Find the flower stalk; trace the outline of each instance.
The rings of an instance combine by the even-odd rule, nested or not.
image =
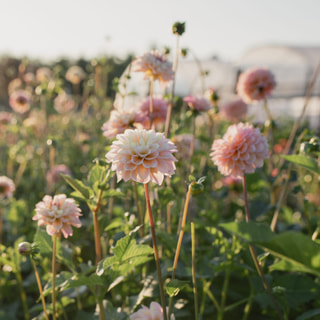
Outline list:
[[[57,236],[55,233],[52,237],[52,243],[53,247],[52,254],[52,314],[53,320],[57,319],[56,318],[56,292],[55,287],[56,269],[56,248]]]
[[[195,223],[191,222],[191,231],[192,249],[192,276],[193,286],[194,300],[195,316],[195,320],[198,320],[198,296],[197,292],[196,275],[195,255],[195,229],[194,224]]]
[[[163,311],[164,320],[167,320],[166,306],[165,297],[162,278],[160,261],[159,256],[156,238],[155,228],[154,223],[150,200],[149,192],[147,183],[144,184],[145,189],[145,193],[147,205],[148,212],[149,216],[151,233],[152,237],[153,246],[155,262],[156,262],[157,272],[159,285],[161,302],[162,307]],[[170,315],[169,313],[169,317],[170,319]]]

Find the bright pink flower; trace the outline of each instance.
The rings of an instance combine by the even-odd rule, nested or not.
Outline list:
[[[111,146],[111,150],[106,154],[107,161],[112,163],[112,170],[116,171],[118,183],[122,178],[124,181],[133,180],[145,184],[151,181],[161,185],[165,176],[170,176],[174,174],[175,168],[174,162],[177,161],[172,153],[176,152],[176,148],[170,140],[165,138],[163,133],[157,133],[153,130],[138,129],[132,130],[128,129],[122,134],[117,135],[117,140],[114,141]]]
[[[210,102],[207,98],[203,97],[199,97],[190,95],[182,99],[188,104],[188,105],[190,108],[196,111],[201,112],[210,110],[212,107],[211,103]]]
[[[248,107],[246,103],[241,99],[236,99],[238,100],[231,101],[223,104],[220,109],[220,113],[221,117],[229,121],[236,122],[240,121],[242,119],[246,116],[248,109]]]
[[[58,95],[54,100],[54,108],[57,112],[61,114],[66,113],[75,107],[75,103],[74,100],[71,95],[67,94],[65,91],[61,91]]]
[[[27,91],[21,89],[21,90],[14,91],[10,96],[9,101],[9,103],[13,110],[18,113],[22,114],[30,110],[30,106],[32,99],[32,98],[31,94]]]
[[[78,216],[82,216],[81,211],[78,206],[75,202],[74,199],[68,198],[64,194],[54,195],[54,198],[48,195],[44,196],[43,200],[36,205],[36,215],[33,216],[32,220],[38,220],[38,226],[46,225],[46,230],[49,235],[59,234],[62,232],[65,238],[67,238],[73,234],[72,226],[79,228],[81,227],[81,223]]]
[[[126,129],[130,129],[144,126],[141,124],[148,120],[146,114],[143,114],[137,110],[133,108],[129,108],[125,110],[121,109],[115,109],[111,111],[110,117],[108,121],[103,124],[102,129],[104,136],[110,139],[114,138],[118,134],[123,133]]]
[[[132,66],[132,71],[137,72],[143,72],[146,79],[158,80],[164,84],[168,84],[169,81],[173,79],[174,74],[172,68],[172,63],[168,61],[166,56],[162,54],[157,51],[152,51],[147,53],[142,56],[138,57],[133,61]]]
[[[83,69],[79,66],[71,66],[67,71],[65,76],[67,80],[71,82],[73,84],[79,84],[86,76],[86,74]]]
[[[5,176],[0,176],[0,199],[4,197],[11,198],[15,190],[15,186],[13,181],[9,178]]]
[[[166,119],[167,114],[168,102],[161,98],[153,98],[153,111],[152,115],[153,123],[156,126],[164,124]],[[144,128],[150,128],[150,97],[147,97],[139,107],[140,112],[146,116],[146,122],[144,122]]]
[[[237,92],[239,95],[245,102],[250,103],[255,101],[259,101],[264,99],[271,95],[272,92],[276,85],[276,83],[273,75],[268,69],[262,68],[252,68],[240,74],[237,84]]]
[[[238,177],[242,177],[246,173],[253,173],[255,169],[263,166],[263,160],[269,158],[268,143],[265,137],[261,134],[260,130],[247,123],[238,123],[230,126],[222,139],[215,140],[212,146],[212,151],[210,155],[215,165],[217,165],[220,172],[224,175],[232,175]]]
[[[164,319],[163,314],[163,310],[160,304],[156,302],[151,302],[150,307],[150,308],[147,307],[143,305],[141,309],[134,313],[130,316],[130,320],[162,320]],[[174,320],[175,318],[173,314],[172,314],[170,318],[170,320]]]

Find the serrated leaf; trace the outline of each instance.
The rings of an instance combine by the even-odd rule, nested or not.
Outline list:
[[[233,223],[226,223],[219,225],[224,229],[233,234],[252,244],[254,244],[266,250],[285,261],[280,266],[282,270],[291,271],[298,271],[305,272],[320,276],[320,245],[310,239],[310,237],[300,233],[291,231],[282,233],[277,235],[272,232],[271,231],[268,226],[259,223],[251,222],[246,223],[244,222],[237,223],[231,222]]]
[[[75,179],[67,175],[65,175],[61,174],[61,175],[64,179],[73,189],[77,191],[87,200],[90,198],[91,191],[89,187],[85,186],[83,182],[77,179]]]
[[[316,159],[303,155],[283,155],[282,157],[286,160],[293,163],[303,167],[304,168],[309,170],[316,174],[320,175],[320,171],[318,163]]]
[[[169,296],[172,297],[176,296],[182,289],[189,286],[189,285],[187,281],[177,280],[179,279],[175,279],[170,281],[166,284],[166,291]]]

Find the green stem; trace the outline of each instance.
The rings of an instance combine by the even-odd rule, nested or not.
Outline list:
[[[184,230],[187,214],[190,199],[191,195],[192,185],[194,184],[193,182],[189,184],[189,185],[183,212],[182,216],[182,220],[180,229],[179,236],[177,244],[176,251],[174,259],[172,275],[172,280],[176,279],[175,278],[175,274],[179,257],[183,238],[184,234]],[[171,314],[173,301],[172,297],[170,297],[169,308],[169,320]]]
[[[195,258],[195,231],[194,224],[195,223],[191,222],[191,232],[192,250],[192,276],[193,286],[194,300],[195,316],[195,320],[198,320],[198,299],[197,290],[196,277]]]
[[[45,299],[43,293],[40,277],[38,272],[37,269],[36,265],[32,257],[31,256],[31,260],[30,258],[33,267],[37,283],[41,299],[45,316],[46,320],[50,320],[49,319],[46,306]]]
[[[175,82],[175,77],[177,69],[178,64],[179,50],[179,35],[177,35],[176,40],[176,45],[175,58],[173,66],[173,80],[171,90],[171,100],[169,104],[168,105],[166,118],[165,129],[165,137],[168,137],[170,133],[170,125],[172,110],[174,103]]]
[[[24,312],[24,314],[25,320],[29,320],[30,318],[29,312],[28,310],[27,299],[26,294],[23,288],[21,272],[20,273],[20,269],[21,268],[17,269],[16,275],[20,291],[21,299]]]
[[[137,187],[137,184],[134,180],[133,182],[134,196],[138,214],[138,223],[141,227],[139,231],[140,233],[140,237],[143,238],[144,236],[144,219],[140,204],[139,199]]]
[[[148,188],[148,184],[144,184],[145,189],[145,193],[148,211],[150,223],[152,238],[154,254],[157,270],[158,279],[160,292],[161,304],[162,304],[164,320],[167,320],[167,316],[166,307],[165,297],[163,285],[161,272],[161,268],[158,250],[156,239],[156,235],[155,230],[153,216],[150,201],[149,191]]]
[[[255,266],[260,277],[263,283],[264,287],[268,294],[277,312],[280,319],[284,319],[282,312],[277,302],[274,297],[268,284],[266,280],[263,272],[259,263],[256,252],[253,246],[249,245],[250,252],[254,262]],[[244,174],[242,179],[243,185],[243,189],[245,205],[246,219],[247,222],[251,221],[250,220],[250,216],[248,204],[247,192],[246,179]]]
[[[57,319],[56,318],[56,296],[55,287],[56,269],[56,247],[57,235],[53,235],[52,240],[53,245],[52,256],[52,304],[53,320]]]

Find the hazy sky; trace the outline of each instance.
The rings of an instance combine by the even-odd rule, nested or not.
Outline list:
[[[101,54],[124,55],[128,53],[141,54],[149,50],[151,45],[160,49],[164,46],[175,48],[175,38],[171,32],[172,24],[177,21],[186,22],[186,33],[181,37],[180,46],[190,48],[200,59],[216,55],[225,60],[236,59],[252,47],[265,44],[284,44],[320,46],[320,0],[157,0],[52,0],[1,0],[0,5],[0,54],[9,53],[19,57],[26,55],[32,58],[43,58],[52,59],[62,56],[77,58],[81,56],[92,58]]]

